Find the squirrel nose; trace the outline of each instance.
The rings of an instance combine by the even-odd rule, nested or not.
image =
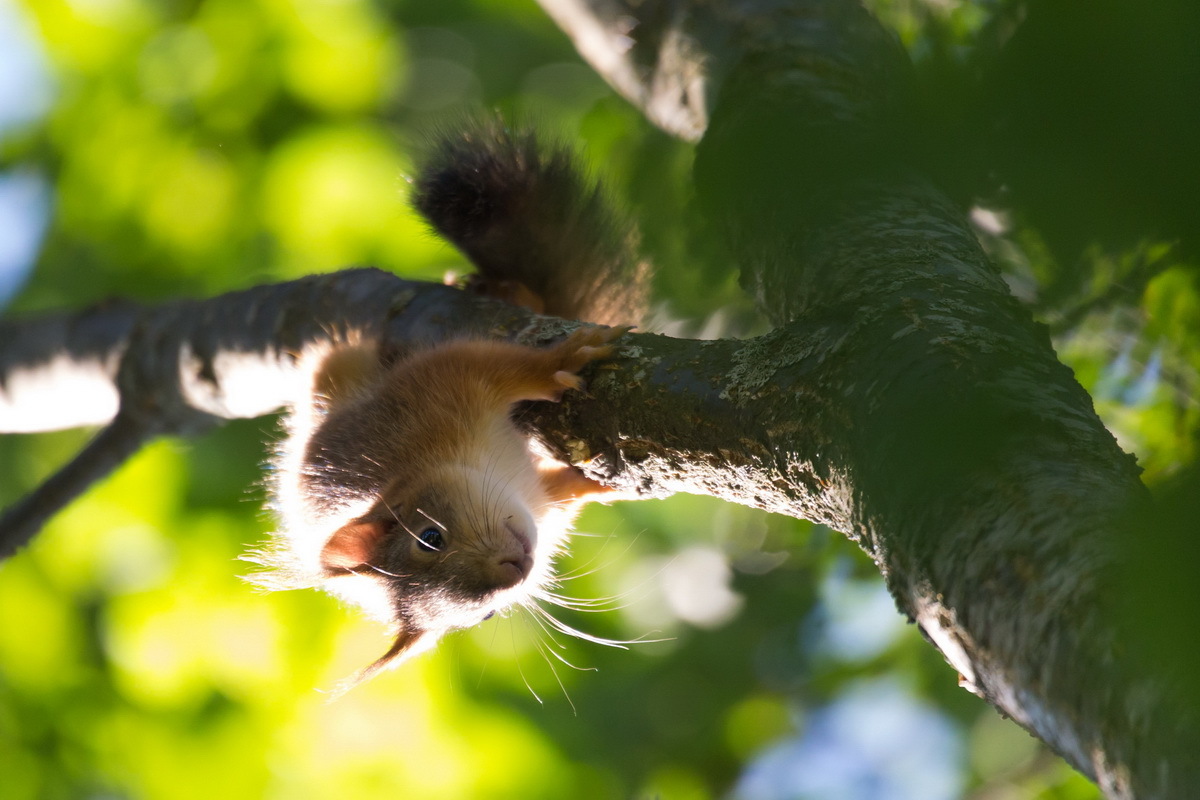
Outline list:
[[[504,528],[509,535],[504,547],[500,548],[494,557],[497,568],[497,575],[502,589],[514,586],[527,578],[533,566],[532,548],[528,536],[510,520],[505,522]]]
[[[505,522],[505,529],[509,533],[524,555],[529,556],[533,553],[529,535],[509,518]]]
[[[498,575],[500,588],[508,588],[522,582],[529,574],[533,565],[533,559],[528,556],[511,556],[500,558],[498,565]]]

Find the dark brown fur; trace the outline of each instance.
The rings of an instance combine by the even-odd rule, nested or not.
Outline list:
[[[549,314],[607,325],[627,324],[642,319],[647,303],[648,266],[638,258],[636,229],[610,203],[602,186],[589,182],[577,166],[570,151],[561,147],[543,149],[532,132],[515,132],[495,121],[442,137],[433,148],[427,165],[415,183],[414,204],[443,236],[455,243],[480,271],[467,285],[475,290]]]

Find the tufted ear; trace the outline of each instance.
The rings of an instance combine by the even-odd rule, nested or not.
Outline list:
[[[365,341],[353,336],[349,341],[338,343],[324,356],[314,374],[313,395],[325,410],[337,407],[349,400],[362,394],[379,379],[384,370],[381,360],[378,343],[369,340]]]
[[[331,699],[335,699],[350,690],[373,677],[382,670],[396,666],[411,657],[428,649],[434,645],[438,638],[437,634],[413,628],[402,623],[393,644],[385,654],[353,676],[344,680],[333,690]]]
[[[433,646],[438,638],[436,634],[414,628],[403,624],[392,645],[386,653],[359,673],[358,678],[359,682],[369,679],[381,670],[398,665],[409,658],[423,652]]]
[[[337,530],[326,543],[321,551],[320,562],[327,574],[340,574],[371,563],[386,533],[386,526],[382,520],[359,520],[348,524]]]

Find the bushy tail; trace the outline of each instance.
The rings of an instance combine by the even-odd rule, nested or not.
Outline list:
[[[610,325],[639,323],[647,309],[649,267],[639,260],[637,229],[611,205],[602,188],[588,179],[576,165],[572,153],[564,147],[541,148],[533,132],[512,131],[495,121],[473,125],[438,139],[415,183],[415,205],[439,233],[456,245],[480,270],[467,284],[475,290],[558,316]]]

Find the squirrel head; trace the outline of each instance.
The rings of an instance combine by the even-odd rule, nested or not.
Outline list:
[[[332,590],[342,581],[372,581],[387,597],[396,637],[389,651],[360,674],[355,683],[432,646],[445,632],[472,626],[528,596],[546,566],[534,564],[538,532],[527,500],[502,476],[462,466],[440,471],[416,486],[391,486],[366,514],[336,529],[321,551],[321,566]]]

